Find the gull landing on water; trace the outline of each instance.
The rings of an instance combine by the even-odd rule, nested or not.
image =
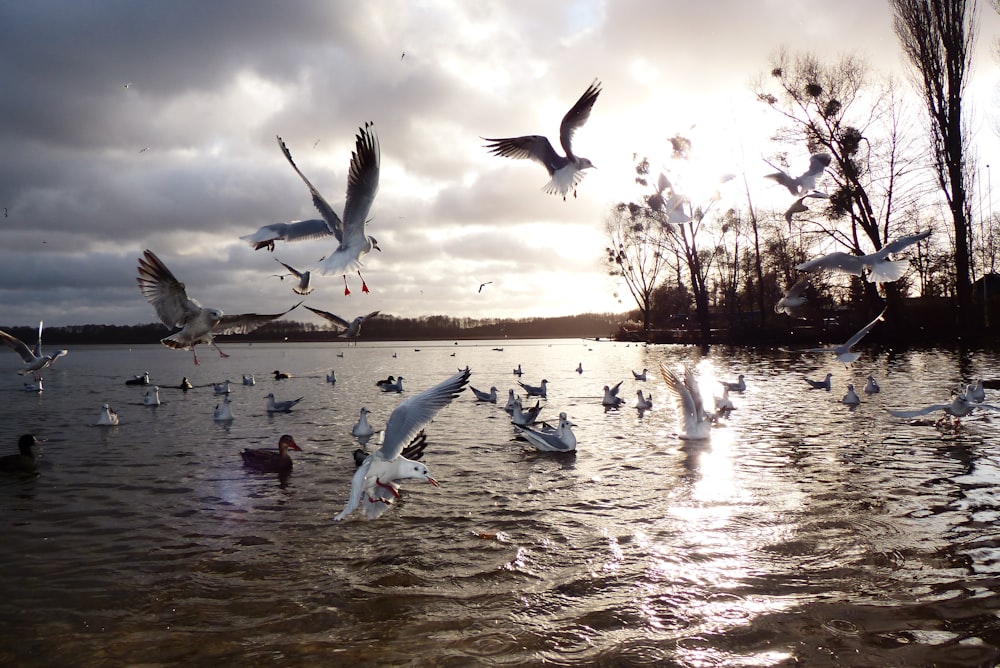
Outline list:
[[[560,142],[567,156],[558,155],[546,137],[539,135],[532,135],[510,138],[481,138],[490,143],[486,146],[493,155],[518,159],[531,159],[543,165],[552,179],[542,188],[546,193],[562,195],[564,202],[568,193],[572,189],[575,198],[577,185],[581,182],[584,176],[583,170],[595,167],[589,159],[574,155],[572,148],[572,139],[575,131],[586,123],[596,100],[601,91],[601,83],[595,80],[566,114],[562,120],[560,127]]]
[[[167,328],[181,328],[160,342],[167,347],[192,351],[195,365],[200,364],[195,347],[202,343],[208,343],[223,357],[228,357],[214,342],[214,336],[228,334],[246,334],[273,320],[281,317],[299,305],[295,305],[283,313],[270,315],[247,314],[235,315],[225,315],[218,309],[202,307],[198,302],[187,296],[185,287],[152,251],[146,250],[139,260],[137,283],[142,294],[153,306],[160,320]]]
[[[392,412],[385,426],[382,446],[372,454],[367,456],[352,478],[350,498],[344,508],[334,519],[343,520],[356,510],[367,498],[365,510],[368,517],[373,518],[378,516],[376,509],[379,504],[389,505],[399,494],[394,482],[401,480],[413,479],[423,480],[435,486],[439,485],[430,475],[428,469],[424,464],[408,459],[402,455],[403,448],[430,422],[439,411],[452,402],[464,389],[472,372],[467,368],[442,382],[400,403]],[[392,496],[387,498],[380,494],[383,489]]]

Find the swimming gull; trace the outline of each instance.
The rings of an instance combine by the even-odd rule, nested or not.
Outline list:
[[[132,379],[127,379],[125,382],[126,385],[148,385],[150,382],[149,372],[145,371],[142,375],[134,375]]]
[[[231,408],[231,400],[229,394],[225,395],[221,404],[217,404],[213,412],[213,419],[216,421],[230,421],[234,420],[234,415]]]
[[[438,482],[431,477],[425,465],[402,456],[403,447],[434,418],[436,414],[460,394],[468,383],[471,371],[466,368],[437,385],[405,400],[394,409],[385,426],[382,446],[366,458],[353,476],[349,501],[334,520],[343,520],[358,508],[364,498],[372,501],[366,508],[366,514],[372,518],[374,506],[380,503],[389,504],[399,493],[395,486],[396,481],[407,479],[421,479],[437,487]],[[381,499],[376,494],[377,488],[389,492],[390,497]]]
[[[743,374],[739,374],[736,381],[719,381],[723,387],[731,391],[740,392],[744,392],[746,388],[745,378]]]
[[[568,420],[566,413],[560,413],[560,419],[557,428],[553,431],[546,431],[536,430],[526,426],[515,426],[517,433],[522,436],[539,451],[550,452],[572,452],[576,450],[577,442],[575,435],[570,428],[576,425]]]
[[[151,389],[146,392],[143,399],[143,404],[146,406],[158,406],[161,404],[159,396],[159,387],[154,385]]]
[[[513,374],[519,376],[523,375],[523,372],[519,363],[517,367],[513,369]]]
[[[535,405],[524,409],[519,397],[515,399],[512,407],[511,416],[512,423],[516,426],[523,426],[535,423],[539,414],[543,408],[537,400]]]
[[[545,193],[562,195],[564,202],[570,189],[576,198],[576,188],[584,176],[583,170],[595,167],[589,159],[577,156],[572,152],[572,139],[576,130],[585,124],[589,117],[593,106],[601,90],[599,81],[595,80],[565,115],[560,126],[560,142],[567,156],[558,155],[546,137],[539,135],[532,135],[510,138],[482,138],[491,144],[485,145],[493,155],[518,159],[531,159],[543,165],[552,179],[543,187]]]
[[[651,395],[644,397],[643,392],[640,388],[637,392],[637,397],[636,408],[640,410],[647,410],[652,408],[652,402]]]
[[[810,389],[824,389],[830,392],[831,388],[831,383],[832,373],[827,373],[824,379],[819,381],[810,379],[804,376],[804,380],[809,384]]]
[[[213,394],[229,394],[231,391],[231,381],[228,379],[220,383],[213,383]]]
[[[648,369],[644,368],[641,372],[636,372],[635,370],[631,370],[635,380],[640,381],[647,381],[647,375]]]
[[[847,388],[847,392],[841,400],[842,403],[849,405],[857,405],[861,403],[860,398],[856,392],[853,384],[848,384]]]
[[[494,386],[491,387],[489,392],[479,390],[470,385],[470,387],[477,401],[478,402],[497,403],[497,388]]]
[[[877,323],[884,320],[885,308],[878,316],[851,337],[843,344],[830,347],[824,347],[807,349],[803,352],[827,353],[831,353],[835,354],[838,360],[846,365],[852,363],[858,359],[861,353],[850,350],[866,336]]]
[[[403,390],[403,375],[396,378],[395,382],[390,383],[386,383],[378,386],[383,392],[392,392],[401,393]]]
[[[101,426],[115,426],[119,424],[119,417],[116,411],[110,407],[108,403],[104,403],[101,408],[101,411],[96,425]]]
[[[292,400],[276,401],[273,393],[269,393],[264,397],[266,401],[266,409],[268,413],[281,412],[290,412],[293,407],[303,400],[304,397],[300,397],[296,399]]]
[[[43,384],[43,380],[40,378],[32,382],[23,382],[23,387],[24,391],[40,393],[44,390]]]
[[[612,386],[604,385],[603,392],[602,404],[607,407],[617,407],[624,403],[624,399],[617,396],[623,381],[619,381],[616,385]]]
[[[692,368],[685,364],[682,378],[660,361],[661,374],[668,388],[674,396],[679,409],[679,438],[686,440],[701,440],[709,438],[713,418],[705,410],[697,379]]]
[[[331,384],[335,384],[336,382],[336,377],[335,370],[331,369],[330,373],[326,375],[326,382]]]
[[[282,313],[266,315],[251,314],[225,315],[218,309],[202,307],[197,301],[188,297],[184,284],[179,281],[153,252],[147,249],[139,260],[137,283],[141,292],[153,306],[162,323],[169,328],[181,328],[176,332],[162,339],[161,343],[169,348],[192,350],[195,365],[200,364],[195,347],[202,343],[208,343],[219,352],[221,357],[228,357],[214,342],[214,336],[229,334],[246,334],[269,322],[281,317],[299,305],[299,303]]]
[[[880,387],[878,383],[872,375],[868,375],[866,384],[863,391],[867,394],[874,394],[880,392]]]
[[[528,385],[520,381],[517,382],[525,391],[527,396],[530,397],[535,396],[543,398],[547,398],[547,386],[548,382],[547,379],[543,379],[539,386]]]
[[[367,417],[370,411],[365,407],[360,408],[360,416],[358,420],[352,428],[351,434],[358,438],[368,438],[374,435],[375,431],[368,422]]]
[[[735,409],[735,407],[729,395],[729,387],[724,386],[722,396],[720,397],[713,397],[716,411],[722,413],[727,413]]]
[[[902,277],[909,265],[909,260],[905,259],[893,261],[888,259],[889,255],[895,254],[916,243],[930,236],[932,230],[929,230],[898,239],[888,243],[875,253],[860,256],[842,252],[835,252],[807,261],[796,266],[797,270],[807,272],[825,270],[862,276],[867,269],[869,281],[875,283],[893,282]]]
[[[40,321],[38,329],[38,340],[34,348],[30,348],[23,342],[5,331],[0,330],[0,339],[18,355],[26,365],[24,369],[17,371],[18,375],[32,374],[36,380],[41,380],[41,370],[52,365],[60,357],[69,353],[64,349],[48,355],[41,354],[41,338],[43,323]]]
[[[242,379],[242,384],[246,386],[255,386],[255,380],[254,376],[251,372],[250,374],[243,374]]]

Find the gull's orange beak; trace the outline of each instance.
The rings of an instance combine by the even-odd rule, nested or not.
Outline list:
[[[428,483],[436,487],[440,487],[439,483],[435,479],[428,477],[427,480]]]

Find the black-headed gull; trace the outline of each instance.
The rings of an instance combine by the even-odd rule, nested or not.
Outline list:
[[[716,411],[720,413],[727,413],[735,409],[735,406],[729,396],[729,388],[724,385],[722,396],[720,397],[713,397]]]
[[[543,408],[538,400],[534,406],[524,409],[519,397],[515,399],[512,407],[511,416],[512,423],[516,426],[523,426],[532,424],[536,422],[539,414]]]
[[[709,438],[713,418],[705,410],[700,391],[698,381],[692,368],[684,365],[683,379],[661,361],[660,366],[661,374],[668,388],[674,396],[679,408],[679,438],[687,440],[701,440]]]
[[[290,412],[293,407],[303,400],[304,396],[293,400],[276,401],[273,393],[269,393],[264,397],[266,401],[266,409],[268,413],[281,412]]]
[[[880,387],[878,383],[872,375],[867,376],[866,384],[863,391],[867,394],[874,394],[880,392]]]
[[[19,437],[18,444],[18,454],[7,455],[0,457],[0,471],[7,473],[35,473],[37,470],[35,447],[43,442],[32,434],[25,434]]]
[[[213,412],[213,419],[216,421],[226,421],[226,422],[234,420],[234,415],[231,408],[231,400],[228,394],[225,395],[221,404],[217,404]]]
[[[513,374],[519,376],[523,375],[523,372],[519,363],[517,367],[513,369]]]
[[[641,372],[636,372],[635,370],[631,370],[635,380],[640,381],[647,381],[647,375],[648,369],[644,368]]]
[[[624,403],[624,399],[618,396],[621,385],[623,381],[620,381],[613,386],[604,385],[603,391],[602,404],[606,407],[617,407]]]
[[[251,373],[249,374],[243,374],[242,379],[242,384],[246,386],[255,386],[255,376]]]
[[[798,271],[811,272],[826,270],[845,273],[862,277],[867,269],[869,281],[875,283],[894,282],[904,275],[910,263],[907,259],[893,261],[888,259],[890,255],[898,253],[910,246],[930,236],[931,229],[916,234],[898,239],[888,243],[875,253],[860,256],[842,252],[834,252],[808,261],[795,266]]]
[[[119,424],[119,417],[116,411],[110,407],[108,403],[103,403],[96,425],[101,426],[115,426]]]
[[[344,329],[338,333],[339,337],[351,339],[355,339],[360,335],[363,324],[369,319],[376,317],[380,313],[377,310],[361,316],[357,316],[350,322],[332,313],[318,309],[313,308],[306,305],[305,308],[322,317],[337,326]]]
[[[560,418],[557,428],[552,431],[546,431],[536,430],[526,426],[515,426],[517,433],[522,436],[539,451],[550,452],[572,452],[576,450],[577,442],[575,435],[570,428],[576,425],[568,420],[566,413],[560,413]]]
[[[285,157],[309,189],[314,205],[321,214],[331,232],[340,244],[333,252],[321,259],[318,271],[322,274],[340,274],[344,276],[345,296],[350,294],[346,276],[347,270],[357,270],[362,282],[362,291],[366,293],[370,291],[360,272],[362,257],[374,249],[381,251],[376,239],[366,233],[367,218],[378,189],[380,166],[380,148],[373,124],[368,121],[357,133],[349,169],[346,198],[342,220],[308,179],[298,168],[284,142],[278,137],[279,144]]]
[[[808,301],[805,292],[809,285],[809,276],[801,278],[789,288],[785,295],[778,301],[774,308],[775,313],[781,314],[783,313],[795,318],[800,318],[802,309]]]
[[[266,248],[273,252],[276,241],[294,242],[302,240],[317,239],[333,235],[333,233],[326,221],[322,219],[310,219],[287,223],[276,223],[263,226],[252,234],[238,237],[242,240],[246,241],[256,250]]]
[[[829,199],[829,195],[820,191],[812,190],[800,196],[796,199],[785,212],[784,216],[789,226],[789,231],[791,231],[792,218],[795,214],[804,212],[810,209],[805,205],[804,200],[808,198]]]
[[[504,410],[509,414],[513,413],[514,406],[518,399],[515,394],[514,388],[509,389],[508,399],[505,405]]]
[[[491,387],[489,392],[482,391],[470,385],[470,387],[475,397],[477,402],[497,403],[497,388],[494,386]]]
[[[159,396],[159,387],[154,385],[151,389],[147,391],[143,398],[143,404],[146,406],[157,406],[162,405]]]
[[[312,276],[310,271],[300,271],[285,263],[275,258],[292,276],[298,280],[298,283],[292,287],[293,292],[300,295],[308,295],[314,291],[312,284]]]
[[[352,428],[351,434],[357,438],[369,438],[374,435],[375,432],[369,423],[367,417],[370,412],[365,406],[360,409],[360,415],[358,420]]]
[[[160,340],[162,344],[170,348],[192,350],[195,364],[200,364],[195,348],[199,344],[208,343],[219,352],[221,357],[228,357],[214,342],[214,336],[229,334],[246,334],[269,322],[281,317],[299,305],[299,303],[282,313],[267,315],[250,314],[226,315],[219,309],[206,308],[187,296],[185,287],[152,251],[146,249],[139,261],[137,282],[143,295],[153,306],[162,323],[169,328],[180,328],[180,330]]]
[[[126,380],[125,383],[127,385],[148,385],[150,382],[149,372],[145,371],[142,375],[134,375],[133,378]]]
[[[527,396],[530,397],[535,396],[543,398],[547,398],[547,386],[548,382],[547,379],[543,379],[539,386],[534,386],[518,381],[518,383],[525,391]]]
[[[545,193],[561,195],[565,199],[570,189],[576,197],[576,188],[584,176],[583,170],[594,167],[593,163],[588,159],[574,155],[572,148],[572,139],[575,131],[586,123],[596,100],[601,91],[600,82],[595,80],[565,115],[560,126],[560,143],[567,156],[559,155],[545,136],[533,135],[509,138],[482,138],[491,144],[485,145],[493,155],[518,159],[531,159],[543,165],[552,179],[543,187]]]
[[[806,349],[804,352],[825,353],[833,353],[841,363],[847,364],[851,364],[859,358],[861,353],[853,351],[850,349],[862,340],[878,322],[884,321],[885,308],[878,316],[851,337],[844,344],[828,347]]]
[[[819,381],[810,379],[804,376],[804,380],[809,384],[810,389],[823,389],[829,391],[831,390],[831,385],[832,373],[827,373],[824,379]]]
[[[213,383],[213,394],[227,394],[231,393],[231,381],[228,379],[220,383]]]
[[[0,329],[0,339],[18,355],[26,365],[24,369],[17,371],[18,375],[32,374],[37,381],[41,379],[40,373],[42,369],[50,366],[60,357],[69,353],[64,349],[48,355],[43,355],[41,351],[41,337],[43,325],[40,321],[38,329],[38,341],[33,349],[28,347],[23,341]]]
[[[637,397],[636,408],[640,410],[647,410],[652,408],[652,399],[651,395],[645,398],[641,389],[637,391]]]
[[[831,163],[831,156],[827,153],[819,153],[810,155],[809,167],[804,173],[797,177],[793,177],[783,170],[779,169],[776,173],[768,174],[766,178],[772,179],[789,190],[792,195],[797,196],[807,191],[813,190],[817,179]]]
[[[972,403],[963,395],[954,395],[951,402],[946,404],[937,404],[914,410],[896,410],[886,409],[891,416],[902,418],[912,418],[938,411],[942,411],[955,419],[955,424],[961,418],[970,414],[974,409],[981,408],[993,411],[1000,411],[1000,407],[982,403]]]
[[[291,435],[285,434],[279,438],[278,450],[266,449],[256,449],[246,448],[240,453],[245,466],[258,471],[285,474],[290,473],[294,465],[287,450],[302,451]]]
[[[343,520],[359,507],[364,499],[370,499],[371,503],[366,506],[366,514],[371,518],[378,503],[388,504],[399,495],[395,485],[396,481],[408,479],[421,479],[438,486],[425,465],[402,456],[403,447],[428,424],[439,411],[452,402],[464,389],[472,372],[467,368],[435,386],[405,400],[394,409],[386,423],[382,446],[366,458],[352,478],[350,498],[343,509],[334,520]],[[380,488],[390,493],[389,497],[380,500],[375,491]]]
[[[849,405],[857,405],[861,403],[860,397],[856,392],[853,384],[848,384],[847,388],[847,392],[841,400],[842,403]]]
[[[722,386],[730,391],[739,392],[744,392],[747,387],[745,381],[745,377],[743,374],[739,374],[736,381],[719,381]]]

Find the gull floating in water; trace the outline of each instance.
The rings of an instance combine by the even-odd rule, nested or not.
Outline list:
[[[179,281],[152,251],[146,249],[139,261],[137,282],[143,295],[153,306],[162,323],[169,328],[181,328],[177,332],[160,340],[165,346],[176,349],[192,350],[195,364],[200,364],[195,348],[198,344],[207,343],[217,350],[221,357],[228,357],[214,342],[214,336],[229,334],[246,334],[269,322],[281,317],[299,305],[294,306],[281,314],[263,315],[253,314],[225,315],[218,309],[202,307],[199,303],[187,296],[184,284]]]
[[[543,398],[547,398],[547,386],[548,382],[547,379],[543,379],[539,386],[534,386],[518,381],[518,383],[525,391],[527,396],[530,397],[535,396]]]
[[[572,452],[576,450],[577,440],[571,428],[576,425],[567,419],[567,415],[563,411],[560,415],[558,426],[554,431],[544,431],[536,430],[526,426],[515,426],[515,430],[538,450],[546,452]]]
[[[808,287],[810,278],[807,276],[801,278],[789,288],[785,295],[778,301],[774,308],[775,313],[781,314],[783,313],[795,318],[799,318],[803,317],[801,314],[803,308],[808,301],[805,292]]]
[[[326,375],[326,382],[331,384],[335,384],[336,382],[336,377],[335,370],[331,369],[330,373]]]
[[[245,466],[258,471],[285,474],[290,473],[294,465],[287,450],[302,451],[290,435],[286,434],[280,437],[277,451],[269,449],[254,449],[246,448],[240,453]]]
[[[266,409],[268,413],[281,412],[290,412],[293,407],[303,400],[304,397],[300,397],[296,399],[292,400],[276,401],[273,393],[270,393],[265,396],[266,404]]]
[[[250,374],[243,374],[242,379],[242,384],[246,386],[255,386],[255,380],[254,376],[251,372]]]
[[[810,385],[810,389],[823,389],[829,391],[831,390],[831,383],[832,373],[827,373],[824,379],[819,381],[810,379],[804,376],[804,380]]]
[[[513,369],[513,374],[518,376],[522,376],[523,372],[520,365],[519,363],[517,367]]]
[[[859,405],[861,402],[860,398],[856,392],[853,384],[848,384],[847,388],[847,392],[841,400],[842,403],[849,405]]]
[[[148,385],[150,382],[149,372],[145,371],[142,375],[134,375],[133,378],[126,380],[125,383],[127,385]]]
[[[603,392],[602,404],[607,407],[617,407],[624,403],[624,399],[617,396],[623,381],[619,381],[616,385],[612,386],[604,385]]]
[[[230,421],[234,420],[234,415],[231,408],[231,400],[228,394],[225,395],[222,403],[216,405],[213,414],[213,419],[216,421]]]
[[[108,403],[103,403],[96,425],[101,426],[115,426],[119,424],[119,417],[116,411],[110,407]]]
[[[931,230],[926,231],[898,239],[888,243],[875,253],[859,256],[841,252],[834,252],[797,265],[795,269],[806,272],[811,272],[825,270],[862,276],[867,269],[869,281],[876,283],[893,282],[902,277],[909,265],[908,259],[892,261],[888,259],[889,255],[895,254],[916,243],[930,236]]]
[[[32,374],[37,381],[41,379],[40,373],[42,369],[50,366],[60,357],[69,353],[64,349],[48,355],[41,354],[41,338],[43,323],[40,321],[38,329],[38,340],[34,348],[30,348],[22,341],[0,329],[0,339],[18,355],[26,365],[24,369],[17,371],[18,375]]]
[[[43,442],[31,434],[26,434],[19,437],[18,444],[18,454],[7,455],[0,458],[0,472],[9,473],[35,473],[37,469],[35,446],[39,445]]]
[[[160,406],[159,390],[158,386],[153,386],[151,390],[148,390],[144,396],[143,401],[144,406]]]
[[[716,411],[720,413],[727,413],[735,409],[735,407],[729,395],[729,387],[724,386],[722,396],[720,397],[713,397]]]
[[[853,351],[850,349],[862,340],[878,322],[884,321],[885,308],[878,316],[851,337],[843,344],[830,347],[826,347],[806,349],[804,352],[825,353],[833,353],[841,363],[850,364],[857,360],[862,353]]]
[[[338,334],[339,337],[351,339],[355,339],[360,335],[363,324],[369,319],[373,318],[379,315],[379,311],[374,311],[362,316],[357,316],[350,322],[332,313],[307,306],[304,307],[322,317],[328,321],[343,329]]]
[[[365,407],[360,408],[360,417],[353,427],[351,432],[354,437],[361,438],[368,438],[374,435],[375,431],[368,422],[367,417],[369,410]]]
[[[572,152],[572,139],[576,130],[585,124],[589,117],[593,106],[601,90],[599,81],[595,80],[563,118],[560,127],[560,142],[567,156],[562,156],[556,153],[548,139],[540,135],[532,135],[510,138],[482,138],[491,143],[486,146],[493,155],[518,159],[531,159],[543,165],[552,179],[542,188],[546,193],[562,195],[564,201],[571,188],[576,198],[576,188],[584,176],[583,170],[595,167],[589,159],[577,156]]]
[[[508,399],[505,405],[504,410],[509,414],[513,412],[514,406],[518,399],[515,395],[515,392],[513,388],[509,389]]]
[[[382,446],[366,458],[352,478],[350,498],[343,509],[334,520],[343,520],[358,508],[364,499],[370,499],[365,511],[368,517],[378,517],[373,508],[380,503],[387,505],[400,494],[394,483],[406,479],[420,479],[438,487],[425,465],[402,456],[403,447],[428,424],[439,411],[449,404],[463,391],[472,372],[467,368],[435,386],[405,400],[394,409],[385,426]],[[389,493],[388,498],[384,498],[376,493],[379,488]]]
[[[314,291],[311,280],[312,276],[310,271],[300,271],[281,261],[275,258],[290,274],[298,280],[298,283],[292,287],[293,292],[300,295],[307,295]]]
[[[722,386],[730,391],[739,392],[744,392],[746,388],[745,378],[743,374],[739,374],[737,380],[738,381],[719,381]]]
[[[640,410],[647,410],[653,407],[651,396],[650,394],[647,398],[643,396],[643,392],[641,389],[637,391],[637,397],[636,408]]]
[[[580,362],[575,370],[578,374],[582,374],[584,371],[582,364],[582,362]]]
[[[647,375],[648,369],[644,368],[641,373],[631,370],[635,380],[640,381],[647,381]]]
[[[981,377],[973,384],[969,385],[966,391],[966,396],[969,401],[975,403],[979,403],[985,401],[986,396],[984,386],[984,381]]]
[[[395,382],[380,384],[382,385],[376,385],[384,392],[392,392],[401,393],[403,390],[403,375],[396,378]]]
[[[880,387],[878,383],[872,375],[868,375],[866,384],[863,391],[867,394],[874,394],[880,392]]]
[[[497,403],[497,388],[493,385],[488,392],[481,391],[470,385],[470,388],[478,402]]]
[[[713,418],[705,411],[697,379],[692,368],[685,365],[683,378],[679,377],[673,370],[669,368],[661,360],[660,370],[668,389],[673,393],[679,409],[679,438],[686,440],[703,440],[709,438]]]
[[[519,398],[515,398],[511,414],[512,423],[516,426],[523,426],[532,424],[536,422],[539,414],[543,408],[537,400],[535,406],[524,409]]]
[[[231,391],[231,381],[227,379],[221,383],[213,383],[213,394],[229,394]]]
[[[818,153],[810,155],[809,167],[804,173],[797,177],[793,177],[783,170],[779,169],[776,173],[768,174],[766,178],[772,179],[789,190],[794,197],[806,192],[815,189],[816,180],[831,163],[831,156],[827,153]]]

